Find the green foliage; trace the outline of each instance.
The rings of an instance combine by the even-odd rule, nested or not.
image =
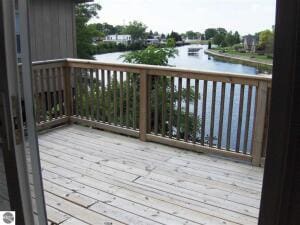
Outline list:
[[[195,32],[191,31],[187,31],[186,34],[187,38],[191,40],[197,39],[197,34]]]
[[[139,42],[143,41],[146,37],[147,36],[146,32],[147,26],[142,23],[137,21],[132,21],[134,22],[130,22],[129,25],[125,26],[123,30],[122,29],[122,34],[127,34],[131,35],[132,41],[135,42]]]
[[[179,98],[179,94],[177,82],[174,79],[174,89],[173,102],[171,102],[171,78],[161,77],[152,77],[151,84],[151,100],[150,104],[151,112],[150,119],[151,117],[151,131],[155,133],[155,99],[158,98],[157,105],[157,110],[158,118],[157,125],[158,123],[157,131],[160,135],[164,129],[165,133],[172,136],[172,137],[176,137],[178,130],[179,134],[179,138],[182,139],[184,138],[185,127],[186,111],[185,112],[186,106],[187,93],[186,88],[182,88],[181,101],[181,109],[179,110],[176,105],[178,105]],[[187,118],[187,122],[189,130],[188,140],[192,140],[192,133],[195,129],[196,134],[196,138],[199,142],[201,130],[201,118],[198,116],[195,123],[194,119],[193,112],[190,111]],[[189,101],[190,105],[193,105],[195,100],[195,86],[191,85],[189,97]],[[168,115],[170,115],[171,107],[173,108],[172,127],[170,131],[169,127],[169,123],[170,123]],[[165,82],[165,94],[166,101],[164,106],[163,95],[163,82]],[[165,106],[166,112],[165,122],[162,116],[162,110]],[[179,119],[179,127],[176,125]]]
[[[213,38],[213,43],[219,46],[225,48],[223,47],[233,46],[234,44],[238,44],[241,42],[239,33],[236,31],[234,34],[232,31],[228,32],[223,28],[217,28],[216,30],[217,32]]]
[[[115,26],[111,25],[107,23],[95,23],[97,24],[92,24],[90,25],[95,26],[95,30],[96,29],[100,32],[104,34],[104,36],[116,34],[119,34],[123,32],[124,27],[119,25]]]
[[[96,52],[97,54],[101,54],[113,52],[123,51],[127,51],[127,46],[123,44],[117,44],[113,42],[99,42],[101,43],[97,44],[96,48]]]
[[[218,33],[217,29],[213,28],[209,28],[205,30],[205,34],[206,40],[209,40],[217,35]]]
[[[222,47],[226,47],[226,43],[225,38],[226,40],[226,35],[220,34],[219,33],[217,34],[213,37],[213,43],[217,45]]]
[[[236,51],[240,51],[245,49],[244,48],[243,44],[239,43],[240,44],[235,44],[231,47]]]
[[[274,32],[270,30],[265,30],[259,33],[259,46],[258,48],[262,50],[266,53],[268,54],[272,54],[273,53],[274,37]]]
[[[178,53],[177,49],[174,48],[174,40],[170,39],[167,42],[167,47],[161,48],[159,48],[155,46],[149,46],[146,48],[147,49],[130,52],[120,57],[124,58],[124,62],[140,64],[161,65],[168,65],[168,62],[169,58],[174,58]]]
[[[171,136],[175,136],[176,129],[178,130],[180,138],[183,138],[184,136],[185,121],[186,115],[184,107],[184,101],[187,97],[187,93],[185,87],[182,91],[182,102],[183,106],[181,110],[175,110],[174,107],[178,102],[179,98],[178,91],[176,84],[174,88],[174,96],[172,105],[170,101],[171,97],[171,78],[162,77],[158,78],[152,77],[151,82],[151,101],[150,105],[151,109],[150,122],[151,126],[151,130],[154,131],[155,117],[155,98],[159,99],[158,100],[157,104],[157,114],[162,116],[163,102],[163,79],[165,79],[166,91],[165,89],[166,97],[166,113],[169,115],[172,106],[174,110],[174,115],[172,119],[172,123],[173,125],[172,130],[169,130],[169,122],[166,117],[166,121],[163,121],[162,117],[158,116],[158,130],[157,128],[158,133],[161,133],[164,127],[165,132],[171,134]],[[142,64],[159,65],[168,65],[168,58],[173,57],[178,54],[177,50],[175,48],[176,43],[174,39],[167,39],[167,44],[165,48],[158,48],[150,45],[147,49],[140,51],[132,52],[122,56],[125,62]],[[187,119],[190,132],[195,128],[195,122],[192,113],[189,113]],[[200,118],[197,118],[196,125],[196,135],[199,140],[200,134],[200,127],[201,122]],[[195,91],[193,86],[191,86],[190,93],[190,104],[194,104],[195,95]],[[191,132],[187,139],[192,140]],[[179,127],[176,126],[178,118],[179,116]]]
[[[100,34],[95,27],[87,25],[88,21],[94,17],[97,17],[97,12],[102,9],[100,5],[95,3],[91,4],[85,4],[87,3],[84,4],[77,4],[75,8],[76,24],[77,46],[77,54],[79,58],[91,59],[94,57],[92,57],[95,52],[95,47],[93,44],[93,38],[99,36],[101,36],[101,32]]]
[[[208,43],[208,49],[211,49],[212,48],[212,44],[210,40]]]
[[[172,31],[171,34],[168,35],[167,38],[171,38],[175,40],[176,42],[181,41],[182,41],[182,39],[180,35],[176,32]]]

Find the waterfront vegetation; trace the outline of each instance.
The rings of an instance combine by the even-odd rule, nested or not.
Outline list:
[[[221,48],[223,47],[216,47],[210,50],[213,52],[217,52],[215,53],[223,54],[229,56],[236,57],[252,61],[256,61],[264,63],[272,64],[273,60],[273,59],[272,55],[265,54],[263,53],[251,52],[236,50],[235,48],[231,47]]]
[[[175,39],[171,38],[167,38],[167,42],[165,47],[159,47],[151,45],[146,48],[147,49],[137,51],[133,51],[128,53],[121,56],[121,58],[124,58],[124,62],[130,63],[154,65],[167,66],[170,58],[175,58],[176,55],[178,55],[178,51],[175,47],[176,43]]]
[[[185,41],[190,44],[206,44],[210,47],[212,47],[211,52],[221,54],[225,57],[219,59],[228,62],[242,63],[240,60],[270,65],[261,65],[245,64],[259,68],[265,69],[270,73],[273,59],[273,54],[274,32],[270,30],[264,30],[253,35],[257,40],[255,51],[251,51],[247,50],[242,42],[242,38],[238,32],[228,31],[224,28],[207,28],[204,33],[196,32],[190,30],[185,33],[180,33],[173,31],[168,34],[160,34],[151,30],[147,31],[148,27],[144,24],[138,21],[133,21],[126,25],[113,25],[106,23],[95,23],[89,24],[90,19],[96,18],[101,7],[99,4],[93,3],[87,4],[77,4],[76,9],[77,47],[78,58],[93,59],[94,55],[99,54],[130,51],[130,53],[123,57],[126,62],[159,65],[168,65],[168,60],[164,59],[176,56],[176,52],[169,45],[166,40],[171,40],[175,41],[175,45],[182,45]],[[113,34],[126,34],[130,35],[132,39],[131,43],[126,44],[113,42],[106,42],[102,40],[107,36]],[[146,45],[146,40],[154,37],[159,37],[165,41],[154,45]]]
[[[189,91],[186,89],[181,90],[182,96],[178,96],[178,85],[175,84],[174,78],[166,77],[151,77],[150,85],[151,99],[156,99],[156,103],[153,102],[150,106],[151,108],[158,104],[157,111],[157,115],[164,115],[163,111],[165,107],[165,109],[168,115],[172,109],[179,101],[185,103],[181,100],[186,98],[188,94],[190,100],[189,104],[194,104],[195,98],[195,86],[191,86]],[[169,59],[174,57],[178,54],[178,50],[176,48],[176,42],[174,38],[168,38],[167,42],[165,47],[161,47],[149,46],[146,49],[137,51],[130,52],[121,56],[124,60],[124,62],[153,65],[168,66]],[[186,117],[185,107],[184,109],[177,110],[173,118],[172,124],[176,124],[178,120],[180,124],[179,131],[180,138],[184,139],[184,131],[185,123],[188,123],[189,127],[194,127],[195,123],[192,112]],[[162,126],[163,127],[159,127],[157,132],[162,132],[163,129],[167,133],[171,133],[171,135],[175,137],[176,133],[173,133],[174,128],[169,126],[167,119]],[[196,121],[197,126],[196,135],[197,141],[200,137],[201,120],[199,115]],[[152,114],[151,127],[153,127],[155,122],[154,120],[156,116]],[[165,106],[164,106],[162,101],[160,100],[165,98],[169,100]],[[164,119],[160,117],[158,119],[158,124],[162,124]],[[192,141],[193,136],[189,136],[188,139]],[[170,132],[170,127],[172,130]]]

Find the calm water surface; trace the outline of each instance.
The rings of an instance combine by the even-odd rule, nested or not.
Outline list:
[[[190,45],[190,46],[177,47],[179,53],[177,57],[169,59],[169,64],[178,68],[195,69],[209,71],[229,72],[255,75],[259,72],[256,68],[243,65],[218,61],[204,53],[204,50],[208,47],[205,45]],[[239,110],[240,85],[236,85],[235,87],[232,125],[230,144],[231,148],[235,150],[238,125],[237,123]],[[230,84],[226,84],[225,102],[224,115],[222,144],[222,148],[226,146],[229,105]],[[212,82],[208,82],[207,106],[206,117],[206,124],[205,135],[207,138],[210,132],[212,97]],[[221,92],[221,84],[219,81],[217,84],[216,105],[214,137],[218,137],[218,131],[220,114]],[[112,53],[99,55],[95,55],[96,61],[115,63],[121,63],[124,61],[119,57],[125,52]],[[254,113],[254,103],[256,91],[257,90],[253,89],[253,95],[251,103],[252,107],[251,108],[249,135],[247,146],[247,151],[249,152],[251,148]],[[248,87],[245,87],[242,127],[241,134],[241,150],[244,144],[244,140],[246,117],[246,110],[248,91]],[[202,101],[201,96],[203,96],[203,81],[200,81],[200,98],[199,102],[198,115],[202,115]],[[188,48],[193,47],[202,47],[198,55],[188,55]],[[190,107],[190,111],[193,112],[193,103]],[[191,82],[191,87],[193,87],[195,83]],[[182,104],[184,109],[185,102],[183,102]],[[182,86],[185,87],[185,81]]]
[[[215,60],[213,57],[210,57],[204,53],[204,49],[207,49],[207,45],[188,45],[190,46],[177,47],[179,54],[176,58],[169,59],[169,64],[181,68],[195,69],[204,70],[208,70],[224,72],[228,72],[248,74],[259,74],[256,68],[251,67],[239,64],[234,64]],[[125,52],[118,52],[116,53],[111,53],[99,55],[95,55],[96,60],[104,62],[118,63],[122,63],[124,61],[119,57]],[[204,48],[199,52],[199,55],[193,56],[188,55],[188,48],[191,48],[196,47],[196,48],[200,47]]]

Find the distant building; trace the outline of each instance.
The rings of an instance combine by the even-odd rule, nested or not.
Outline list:
[[[104,42],[113,42],[117,44],[122,44],[127,45],[131,44],[132,40],[132,39],[131,35],[121,35],[115,34],[113,35],[107,35],[105,38]]]
[[[159,45],[161,42],[161,36],[157,35],[156,36],[152,36],[148,38],[147,37],[146,44],[149,45]]]
[[[243,37],[244,43],[243,41],[244,47],[244,49],[249,52],[256,52],[256,48],[258,44],[258,38],[256,36],[252,35],[248,35]]]

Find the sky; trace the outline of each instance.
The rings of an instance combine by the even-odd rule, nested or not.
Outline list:
[[[102,10],[98,13],[100,17],[90,22],[106,22],[115,25],[125,25],[134,20],[140,21],[147,25],[148,30],[157,31],[160,33],[170,33],[172,30],[181,33],[191,30],[200,32],[204,32],[205,28],[216,27],[223,27],[228,30],[239,31],[241,35],[253,34],[259,31],[272,28],[275,23],[275,16],[276,0],[94,0],[102,6]]]

